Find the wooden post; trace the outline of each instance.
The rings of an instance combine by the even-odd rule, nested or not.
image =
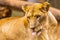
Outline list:
[[[22,1],[16,0],[0,0],[0,6],[4,6],[9,7],[15,9],[21,10],[21,7],[24,5],[31,5],[35,3],[29,2]]]

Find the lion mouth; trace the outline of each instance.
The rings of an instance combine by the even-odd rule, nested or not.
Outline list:
[[[39,31],[35,31],[33,28],[32,31],[33,29],[32,35],[38,35],[36,34],[40,35],[42,30],[42,29],[37,30]]]
[[[41,33],[41,28],[40,30],[33,32],[32,31],[32,35],[38,35],[36,34],[40,35]]]

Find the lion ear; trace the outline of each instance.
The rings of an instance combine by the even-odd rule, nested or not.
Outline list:
[[[27,5],[23,5],[25,6],[22,6],[22,10],[25,12],[27,12]]]
[[[50,5],[48,2],[44,2],[43,5],[44,10],[48,12]]]
[[[33,5],[26,5],[22,6],[22,10],[26,13],[25,14],[31,13],[33,8]]]
[[[26,13],[31,11],[32,7],[33,6],[28,5],[24,5],[23,7],[22,5],[22,10]]]

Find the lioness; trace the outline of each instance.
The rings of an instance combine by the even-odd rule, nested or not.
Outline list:
[[[57,40],[57,36],[56,33],[57,33],[57,22],[56,19],[54,17],[50,12],[48,12],[48,9],[49,9],[49,3],[46,2],[41,4],[40,3],[34,4],[34,5],[25,5],[25,6],[22,6],[23,11],[25,12],[25,16],[20,18],[12,19],[9,18],[9,20],[6,19],[5,22],[3,22],[2,24],[0,24],[0,40]],[[1,20],[0,20],[1,23]],[[4,21],[4,20],[3,21]],[[7,21],[6,20],[7,20]]]

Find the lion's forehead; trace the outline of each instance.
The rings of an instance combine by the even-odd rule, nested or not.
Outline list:
[[[28,13],[28,15],[44,15],[48,13],[49,12],[44,9],[43,10],[43,6],[44,8],[46,7],[42,5],[44,4],[39,4],[41,3],[33,5],[32,6],[28,6],[27,10],[29,10]]]

